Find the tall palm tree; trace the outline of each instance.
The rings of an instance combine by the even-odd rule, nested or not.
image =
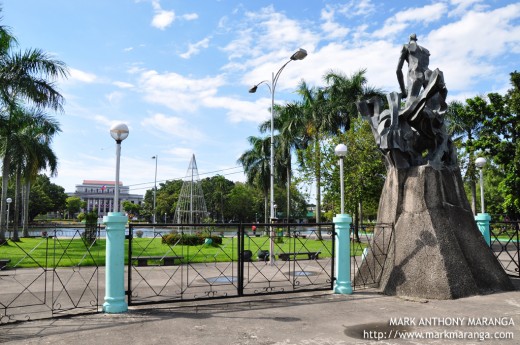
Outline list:
[[[358,116],[356,102],[370,99],[375,96],[379,96],[386,101],[383,90],[369,85],[365,74],[367,69],[361,69],[349,76],[343,73],[332,70],[325,74],[324,79],[327,84],[327,91],[329,110],[332,117],[324,126],[322,130],[327,133],[334,134],[345,131],[350,129],[351,120]],[[357,239],[358,237],[361,209],[361,197],[360,203],[354,210],[354,231]]]
[[[469,181],[471,193],[471,207],[474,214],[477,215],[476,204],[476,192],[477,170],[475,164],[475,153],[476,149],[475,142],[478,138],[483,127],[483,123],[486,115],[490,113],[489,106],[484,98],[477,96],[475,98],[466,100],[466,104],[456,101],[450,102],[446,116],[448,120],[448,124],[447,128],[449,133],[454,136],[453,141],[459,144],[465,151],[467,155],[467,163],[465,176],[465,180]]]
[[[53,136],[60,131],[59,124],[51,117],[46,114],[42,109],[36,108],[29,109],[19,106],[11,111],[12,127],[11,125],[9,146],[5,147],[5,141],[0,141],[0,148],[10,160],[10,164],[14,169],[16,181],[15,186],[15,193],[14,197],[15,201],[13,211],[13,240],[18,240],[18,225],[20,205],[24,204],[24,210],[28,210],[28,197],[26,203],[20,201],[21,187],[21,179],[23,174],[26,180],[34,178],[41,169],[49,168],[52,174],[56,173],[57,164],[57,160],[50,146]],[[24,236],[28,235],[27,231],[24,231]],[[23,218],[27,221],[27,216]]]
[[[247,183],[253,185],[258,185],[262,191],[264,196],[265,212],[265,223],[268,223],[268,199],[270,184],[270,138],[268,137],[262,138],[253,136],[249,136],[248,140],[252,148],[242,154],[237,161],[237,163],[242,165],[246,174]]]
[[[275,137],[275,147],[277,147],[275,158],[275,173],[280,184],[286,184],[286,221],[290,222],[291,204],[290,200],[291,196],[290,190],[292,173],[292,151],[301,147],[300,133],[304,124],[299,104],[295,102],[281,106],[275,104],[274,121],[274,128],[279,132]],[[259,128],[263,134],[270,129],[270,119],[261,124]],[[285,174],[281,172],[285,170]]]
[[[2,142],[2,188],[0,204],[0,242],[4,242],[6,226],[5,204],[11,161],[10,141],[12,134],[11,130],[15,127],[15,120],[13,116],[18,102],[26,102],[40,108],[49,108],[61,111],[64,100],[54,85],[54,81],[61,77],[65,77],[69,74],[63,62],[52,59],[49,55],[38,49],[29,49],[23,52],[13,51],[16,41],[7,28],[0,25],[0,142]]]

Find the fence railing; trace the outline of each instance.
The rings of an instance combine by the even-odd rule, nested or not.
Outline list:
[[[128,248],[128,299],[129,305],[249,295],[323,289],[332,289],[334,265],[334,227],[333,223],[319,224],[249,224],[186,224],[150,225],[130,224]]]
[[[507,222],[490,222],[491,244],[491,249],[506,272],[510,276],[520,277],[520,222],[516,221],[512,222],[512,221]]]
[[[0,246],[0,323],[27,320],[98,311],[100,283],[98,266],[104,264],[104,255],[105,249],[104,240],[99,240],[99,228],[95,229],[96,236],[89,235],[89,241],[85,240],[85,227],[75,227],[65,236],[60,229],[45,228],[38,236],[22,238],[18,241],[9,240]]]

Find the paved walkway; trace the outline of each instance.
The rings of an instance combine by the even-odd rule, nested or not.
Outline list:
[[[384,296],[372,291],[358,291],[351,295],[336,295],[329,292],[319,292],[237,298],[190,303],[185,302],[134,308],[123,314],[94,314],[72,317],[0,325],[0,343],[13,344],[61,344],[132,345],[146,344],[233,345],[237,344],[276,345],[391,344],[520,344],[520,291],[470,297],[456,300],[413,300]],[[496,339],[498,337],[508,337],[511,339]],[[402,339],[413,336],[417,339]],[[520,287],[518,279],[515,284]],[[390,326],[391,321],[397,325]]]

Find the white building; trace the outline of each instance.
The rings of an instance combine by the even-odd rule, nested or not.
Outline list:
[[[76,186],[76,191],[69,196],[79,197],[86,202],[86,208],[83,212],[89,212],[95,209],[98,209],[98,216],[101,217],[106,215],[110,212],[114,212],[114,203],[115,181],[88,180],[84,180],[82,184]],[[141,205],[143,199],[142,195],[128,193],[130,190],[128,186],[123,186],[122,182],[119,182],[119,205],[124,201],[129,201],[133,203]],[[121,205],[120,212],[124,212]]]

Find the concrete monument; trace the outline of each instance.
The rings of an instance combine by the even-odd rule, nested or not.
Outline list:
[[[411,34],[409,43],[404,45],[398,61],[397,77],[401,93],[393,92],[387,95],[389,109],[382,110],[383,102],[379,98],[357,103],[358,109],[364,118],[369,121],[377,144],[384,155],[387,167],[387,177],[380,200],[377,223],[393,224],[394,230],[390,245],[374,242],[357,273],[356,279],[370,281],[367,275],[381,277],[377,285],[384,294],[423,298],[450,299],[479,294],[513,289],[512,283],[494,256],[477,227],[463,188],[463,184],[456,158],[456,151],[445,128],[444,117],[447,107],[446,100],[447,92],[442,71],[429,69],[429,50],[417,44],[417,35]],[[405,88],[402,69],[404,62],[408,62],[407,84]],[[382,241],[376,233],[373,242]],[[403,107],[401,100],[406,99]]]

